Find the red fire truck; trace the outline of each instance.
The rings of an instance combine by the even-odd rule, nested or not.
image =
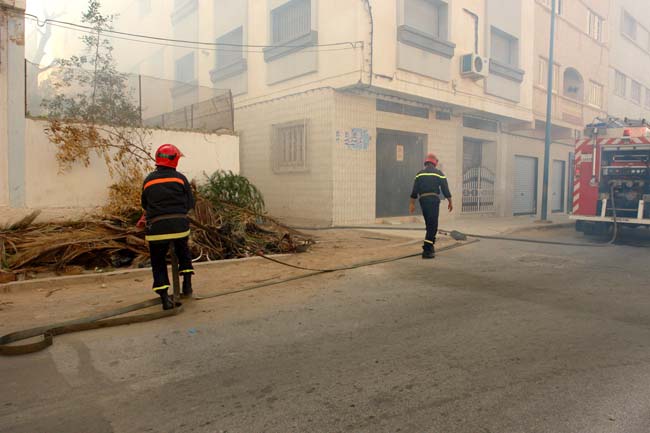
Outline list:
[[[608,232],[615,223],[633,227],[643,226],[650,227],[650,128],[646,121],[609,119],[588,125],[585,130],[585,137],[576,141],[573,205],[573,214],[571,218],[576,221],[576,229],[587,234],[600,234]]]

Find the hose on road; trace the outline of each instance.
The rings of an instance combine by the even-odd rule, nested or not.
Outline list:
[[[0,336],[0,355],[8,356],[32,353],[42,350],[52,345],[55,336],[70,333],[136,323],[140,323],[177,315],[183,311],[182,304],[171,310],[166,310],[143,314],[120,317],[119,316],[161,304],[159,299],[153,299],[117,309],[76,320],[24,330]],[[261,258],[280,265],[309,272],[310,273],[210,295],[196,296],[194,300],[199,300],[221,297],[281,284],[322,274],[349,270],[407,259],[421,255],[420,253],[363,262],[343,267],[325,269],[311,268],[292,264],[268,256],[220,234],[217,230],[190,218],[191,223],[197,227],[215,234],[226,241],[234,243]],[[467,234],[456,231],[439,230],[442,234],[446,234],[457,240],[465,240],[469,237],[476,240],[461,244],[456,244],[439,249],[439,253],[445,251],[475,242],[479,239],[529,243],[549,245],[581,247],[608,247],[618,238],[618,227],[616,210],[614,209],[614,231],[612,240],[608,243],[602,244],[579,243],[565,242],[475,234]],[[422,230],[422,228],[402,227],[342,226],[323,228],[292,228],[299,230],[367,229],[372,230]],[[13,343],[41,336],[43,338],[39,342],[17,345]],[[612,202],[614,208],[616,203]]]
[[[160,299],[156,298],[80,319],[23,330],[0,336],[0,355],[9,356],[24,355],[40,351],[52,345],[55,336],[83,331],[145,322],[178,315],[183,311],[183,306],[179,305],[174,309],[136,315],[120,316],[155,306],[160,306]],[[255,254],[274,263],[302,270],[310,271],[309,273],[274,281],[269,281],[259,284],[229,291],[194,297],[195,301],[227,296],[281,284],[327,273],[350,270],[407,259],[422,255],[420,253],[362,262],[349,266],[330,269],[313,269],[294,265],[271,258],[260,253]],[[473,243],[468,242],[461,244],[455,244],[438,249],[440,253]],[[42,337],[38,342],[16,345],[15,343],[38,337]]]

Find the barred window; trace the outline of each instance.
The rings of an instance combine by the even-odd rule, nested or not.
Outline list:
[[[537,80],[537,84],[546,88],[548,83],[548,60],[540,56],[539,60],[539,64]],[[560,80],[560,65],[556,63],[553,66],[553,93],[557,93],[559,88]]]
[[[287,43],[311,32],[311,0],[293,0],[271,11],[272,44],[279,45]]]
[[[603,42],[603,29],[604,27],[603,22],[604,22],[603,18],[596,14],[592,11],[588,9],[588,26],[589,24],[588,32],[589,36],[599,42]]]
[[[636,81],[632,80],[631,89],[631,97],[632,101],[638,104],[641,104],[641,99],[642,87],[640,83]]]
[[[591,105],[599,108],[603,108],[603,86],[592,81],[589,85],[588,102]]]
[[[277,125],[273,125],[273,168],[275,172],[292,172],[305,171],[308,169],[306,156],[307,150],[307,122],[304,120]]]

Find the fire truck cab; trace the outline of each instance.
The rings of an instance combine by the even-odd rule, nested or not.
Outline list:
[[[590,234],[606,233],[616,223],[628,226],[643,226],[650,227],[650,128],[645,120],[614,119],[610,118],[587,125],[583,139],[576,140],[575,164],[572,220],[576,220],[576,230]]]

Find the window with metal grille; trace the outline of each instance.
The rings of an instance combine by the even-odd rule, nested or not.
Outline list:
[[[626,97],[627,77],[622,73],[618,71],[615,71],[615,83],[614,90],[615,94],[622,97]]]
[[[273,125],[273,168],[275,172],[287,172],[306,171],[308,167],[306,158],[307,148],[307,122],[303,120],[299,121],[277,125]]]
[[[518,39],[492,26],[491,35],[491,51],[490,55],[491,59],[507,66],[518,67],[519,60],[518,45]]]
[[[284,44],[307,34],[311,32],[311,0],[293,0],[271,11],[271,34],[272,44],[277,45]]]
[[[634,80],[632,80],[631,87],[631,100],[637,104],[641,104],[641,99],[642,87],[640,83]]]
[[[548,75],[548,60],[542,57],[539,58],[539,63],[537,80],[537,84],[547,89]],[[560,65],[557,63],[553,65],[553,93],[557,93],[559,88],[560,78]]]
[[[603,107],[603,86],[592,81],[589,83],[588,102],[589,104],[596,107],[601,108]]]
[[[404,7],[404,24],[408,25],[425,34],[438,39],[447,40],[447,35],[448,7],[446,3],[435,0],[405,0]]]
[[[376,104],[376,111],[388,112],[421,118],[425,119],[429,119],[429,109],[427,108],[408,105],[396,102],[377,99]]]
[[[189,83],[193,82],[196,78],[195,69],[195,54],[196,53],[192,52],[182,57],[175,62],[175,80],[181,82],[185,83]]]
[[[589,36],[599,42],[603,42],[603,22],[604,22],[603,18],[596,14],[592,10],[588,10],[588,32]]]
[[[223,68],[240,62],[243,58],[243,27],[240,27],[218,38],[217,43],[216,68]]]
[[[463,116],[463,127],[481,130],[493,132],[498,132],[498,122],[480,118],[469,116]]]

